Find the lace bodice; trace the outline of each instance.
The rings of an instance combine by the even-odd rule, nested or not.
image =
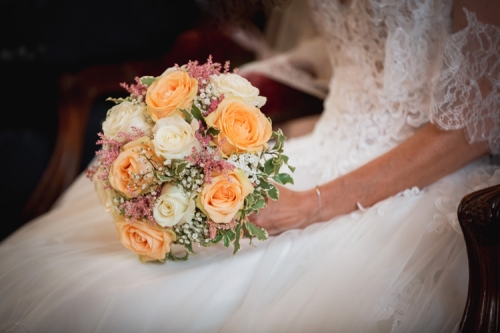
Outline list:
[[[325,154],[325,159],[335,159],[334,164],[344,164],[345,168],[340,173],[346,172],[406,139],[418,128],[430,120],[445,130],[465,128],[470,142],[479,141],[488,141],[491,151],[497,154],[500,150],[500,95],[498,87],[500,80],[500,28],[483,24],[477,21],[475,15],[467,12],[468,28],[451,35],[451,1],[430,0],[426,1],[364,0],[352,0],[342,4],[337,1],[311,0],[311,6],[313,15],[325,42],[333,74],[329,87],[329,94],[325,102],[325,112],[316,127],[315,134],[321,137],[323,145],[334,146],[337,141],[343,143],[338,154],[352,163]],[[488,84],[489,93],[482,95],[479,87],[481,79]]]
[[[334,74],[330,83],[330,94],[325,104],[326,117],[338,118],[340,132],[345,127],[341,118],[356,118],[348,121],[355,121],[364,124],[358,146],[385,144],[394,140],[398,142],[404,139],[420,126],[429,120],[428,114],[431,88],[430,84],[443,34],[443,28],[449,24],[450,6],[442,5],[436,9],[432,1],[376,1],[354,0],[343,5],[336,1],[311,1],[312,10],[327,45],[327,50]]]

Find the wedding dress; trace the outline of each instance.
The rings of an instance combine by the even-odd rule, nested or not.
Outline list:
[[[119,243],[112,222],[101,207],[91,182],[81,175],[49,213],[31,222],[0,244],[0,332],[153,332],[450,332],[457,328],[463,312],[467,292],[468,270],[465,246],[456,215],[457,204],[465,194],[477,189],[500,183],[500,169],[484,157],[425,188],[410,188],[371,207],[362,207],[350,214],[312,225],[303,230],[291,230],[253,246],[246,244],[235,257],[223,245],[197,249],[187,262],[142,263]],[[324,49],[332,74],[322,116],[311,134],[286,141],[285,149],[295,167],[293,190],[309,189],[349,172],[398,145],[430,120],[444,129],[464,128],[469,141],[487,141],[493,154],[500,151],[500,55],[500,28],[481,23],[472,12],[467,12],[468,26],[455,34],[450,33],[450,2],[435,0],[352,0],[343,5],[335,1],[318,0],[311,2],[312,14],[319,26],[324,42],[314,44]],[[323,88],[306,68],[321,69],[328,64],[314,64],[322,55],[311,50],[312,59],[285,54],[258,63],[269,74],[286,81],[309,80],[311,89],[320,95]],[[493,88],[486,95],[477,89],[479,80],[486,80]]]

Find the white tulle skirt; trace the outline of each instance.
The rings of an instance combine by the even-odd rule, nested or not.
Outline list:
[[[465,244],[456,219],[456,208],[461,197],[472,190],[500,183],[500,172],[484,158],[422,190],[410,189],[370,207],[324,223],[316,223],[303,230],[292,230],[253,245],[244,244],[243,249],[233,258],[232,251],[221,246],[200,249],[186,262],[142,263],[119,243],[113,224],[100,205],[90,181],[81,175],[51,211],[24,226],[0,245],[0,332],[317,332],[450,332],[456,329],[463,312],[467,292],[468,268]],[[299,188],[314,187],[319,179],[307,170],[299,168],[295,176]],[[298,161],[300,149],[290,149],[291,160]],[[291,148],[300,146],[307,138],[290,141]]]

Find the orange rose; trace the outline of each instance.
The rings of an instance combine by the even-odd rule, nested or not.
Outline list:
[[[192,78],[184,71],[172,71],[162,76],[153,82],[148,88],[146,96],[147,111],[155,122],[159,119],[167,117],[171,115],[178,109],[190,109],[198,89],[198,82],[196,79]]]
[[[254,190],[252,185],[243,171],[236,168],[233,172],[229,172],[227,177],[224,175],[217,175],[212,178],[212,182],[204,185],[202,190],[197,197],[197,205],[213,222],[220,223],[229,223],[234,218],[236,214],[242,207],[246,196]]]
[[[122,215],[115,223],[119,239],[126,248],[139,255],[142,262],[157,260],[164,260],[167,253],[170,253],[170,248],[175,238],[175,234],[172,230],[153,227],[150,223],[143,221],[128,222]]]
[[[112,164],[109,174],[109,181],[112,187],[126,196],[130,198],[141,194],[147,192],[154,179],[153,168],[153,164],[161,165],[162,161],[161,157],[156,156],[153,144],[149,137],[146,136],[130,142],[123,146],[123,150]]]
[[[239,98],[226,98],[218,105],[217,109],[206,117],[206,122],[209,126],[217,128],[221,130],[217,138],[213,138],[216,143],[225,138],[226,140],[221,150],[228,156],[233,152],[259,152],[266,148],[272,134],[272,127],[270,122],[262,112],[256,107],[247,103],[243,100]]]

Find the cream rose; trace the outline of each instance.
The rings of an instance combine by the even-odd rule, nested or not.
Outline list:
[[[95,189],[98,195],[99,200],[105,211],[107,213],[112,217],[113,221],[117,219],[120,215],[114,204],[113,200],[117,197],[117,193],[114,189],[110,187],[106,187],[103,180],[98,178],[103,172],[98,172],[93,176],[92,180]]]
[[[133,125],[143,131],[147,136],[151,135],[152,124],[148,123],[145,116],[146,107],[142,105],[133,104],[127,101],[125,101],[112,107],[108,112],[106,119],[102,125],[103,132],[106,137],[122,142],[126,139],[123,137],[118,137],[118,133],[122,132],[132,134],[138,134],[132,130]]]
[[[163,159],[155,154],[154,146],[149,137],[146,136],[130,142],[123,146],[123,150],[116,159],[111,166],[109,174],[109,181],[112,187],[126,196],[130,198],[149,191],[149,187],[153,182],[153,168],[157,165],[163,165]]]
[[[223,153],[229,156],[232,152],[260,152],[268,147],[267,143],[270,139],[272,134],[272,127],[270,122],[262,112],[258,108],[247,103],[239,98],[225,98],[218,106],[216,110],[208,115],[205,119],[209,126],[218,128],[221,132],[213,139],[217,143],[226,138],[222,148]]]
[[[192,120],[191,124],[187,123],[184,118],[178,115],[175,115],[170,117],[159,119],[153,129],[154,136],[153,143],[154,144],[156,153],[166,159],[181,159],[191,154],[193,146],[199,151],[201,148],[200,144],[194,135],[199,126],[196,119]]]
[[[198,89],[198,82],[196,79],[192,78],[185,72],[181,70],[177,70],[166,73],[153,82],[148,88],[146,96],[147,111],[155,122],[162,118],[170,116],[180,109],[190,109]]]
[[[236,214],[242,207],[246,196],[254,190],[252,185],[243,171],[236,168],[233,172],[228,173],[228,178],[224,175],[216,175],[210,184],[205,184],[202,189],[197,198],[197,205],[213,222],[220,223],[229,223],[234,218]]]
[[[142,221],[140,220],[132,222],[126,221],[125,217],[121,216],[118,220],[115,221],[115,224],[119,239],[126,248],[139,255],[142,262],[154,260],[164,260],[167,253],[169,253],[172,244],[176,237],[174,232],[172,230],[155,227],[146,221]]]
[[[164,227],[169,227],[191,221],[194,215],[195,207],[194,200],[184,195],[176,185],[168,184],[163,187],[161,194],[157,199],[153,210],[153,214],[157,223]]]
[[[255,87],[245,78],[237,74],[231,73],[215,75],[211,76],[211,82],[212,84],[220,94],[224,94],[225,97],[240,97],[246,102],[259,108],[263,106],[266,102],[267,98],[259,95],[259,89]]]

